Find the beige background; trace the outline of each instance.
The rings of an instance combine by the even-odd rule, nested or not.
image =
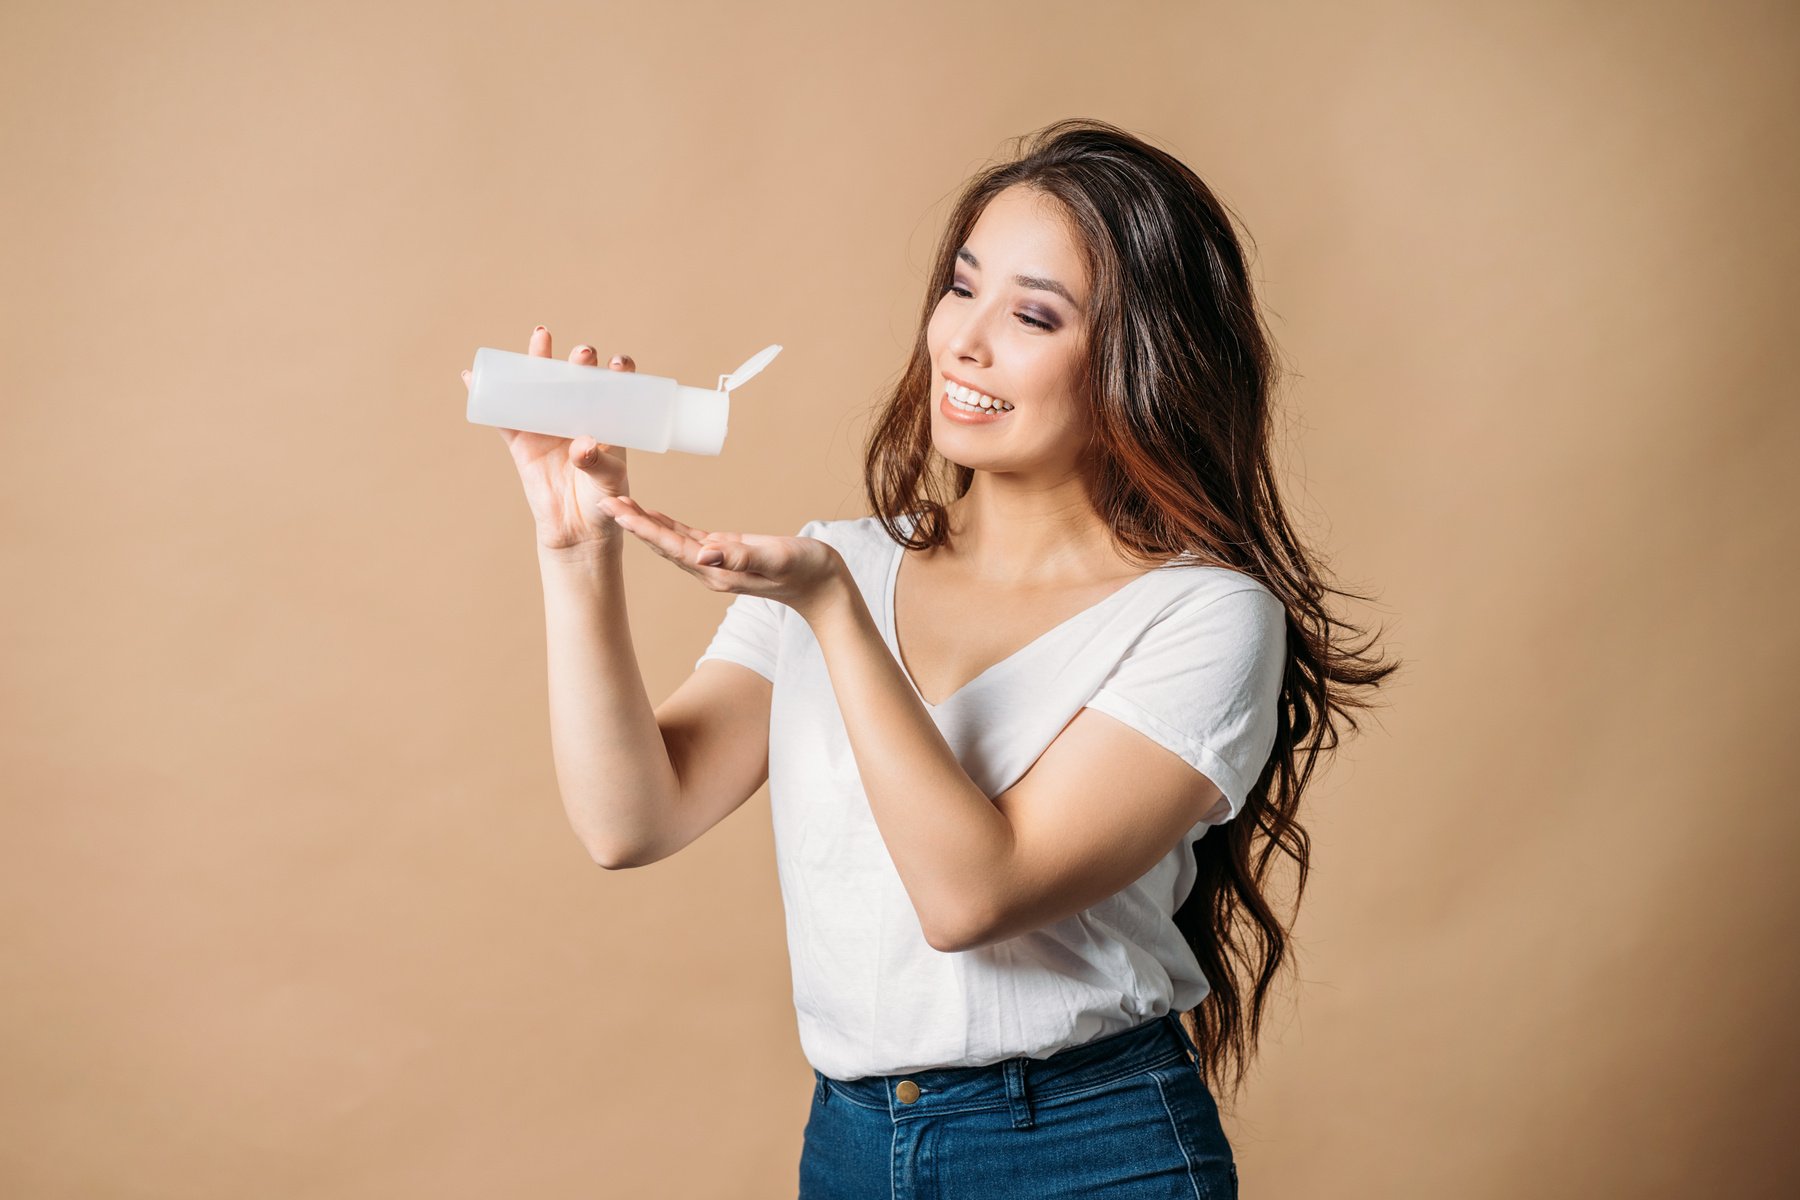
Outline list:
[[[4,191],[4,849],[0,851],[0,1191],[10,1197],[772,1197],[792,1194],[811,1079],[795,1030],[765,794],[677,858],[639,872],[597,869],[564,824],[548,749],[541,600],[528,512],[497,432],[465,423],[459,371],[480,344],[521,350],[532,324],[701,384],[773,340],[787,350],[741,397],[723,457],[635,456],[637,494],[695,524],[788,533],[811,517],[860,516],[859,452],[873,399],[899,370],[948,198],[1010,138],[1066,115],[1098,115],[1149,136],[1189,161],[1249,223],[1272,328],[1291,367],[1282,448],[1295,515],[1408,668],[1310,796],[1317,868],[1296,933],[1301,960],[1229,1130],[1249,1197],[1777,1196],[1796,1187],[1794,670],[1796,187],[1797,23],[1775,4],[969,4],[9,5],[0,10]],[[627,550],[635,633],[653,700],[688,672],[726,603],[635,544]]]

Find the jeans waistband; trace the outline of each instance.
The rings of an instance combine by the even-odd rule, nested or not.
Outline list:
[[[1012,1108],[1014,1127],[1027,1128],[1033,1123],[1031,1103],[1079,1093],[1182,1058],[1198,1063],[1198,1051],[1176,1014],[1171,1012],[1136,1027],[1057,1052],[1043,1059],[1020,1056],[983,1066],[939,1068],[894,1075],[871,1075],[852,1080],[837,1080],[814,1070],[816,1098],[829,1102],[841,1099],[860,1106],[887,1112],[897,1121],[930,1114],[1004,1107]]]

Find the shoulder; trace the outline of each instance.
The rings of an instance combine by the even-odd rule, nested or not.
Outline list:
[[[1264,582],[1249,573],[1232,568],[1177,560],[1156,569],[1153,574],[1159,577],[1161,595],[1173,605],[1192,609],[1220,605],[1231,611],[1246,611],[1284,607],[1283,602]]]
[[[852,518],[810,520],[801,527],[796,536],[816,538],[834,547],[848,561],[859,563],[866,560],[883,560],[891,554],[896,543],[875,515]]]
[[[815,538],[833,547],[841,558],[872,612],[879,614],[883,611],[886,582],[896,561],[897,542],[874,515],[837,519],[817,519],[806,522],[795,536]]]
[[[1225,567],[1176,563],[1156,569],[1152,587],[1150,625],[1162,627],[1162,634],[1208,635],[1259,642],[1282,639],[1288,620],[1285,603],[1266,584],[1245,572]]]

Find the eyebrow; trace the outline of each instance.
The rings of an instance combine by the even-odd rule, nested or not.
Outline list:
[[[1062,297],[1079,312],[1084,311],[1082,306],[1063,284],[1051,278],[1025,275],[1015,275],[1012,282],[1027,289],[1050,291]],[[980,264],[977,258],[965,247],[960,247],[956,253],[956,257],[979,270]]]

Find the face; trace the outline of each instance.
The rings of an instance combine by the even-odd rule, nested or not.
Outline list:
[[[1089,417],[1084,377],[1089,282],[1082,254],[1055,200],[1016,186],[996,195],[975,223],[955,262],[952,282],[938,302],[927,328],[927,344],[934,366],[931,427],[935,447],[949,461],[980,470],[1060,474],[1074,471],[1088,437]],[[995,407],[972,411],[957,403],[958,383],[992,398]]]

